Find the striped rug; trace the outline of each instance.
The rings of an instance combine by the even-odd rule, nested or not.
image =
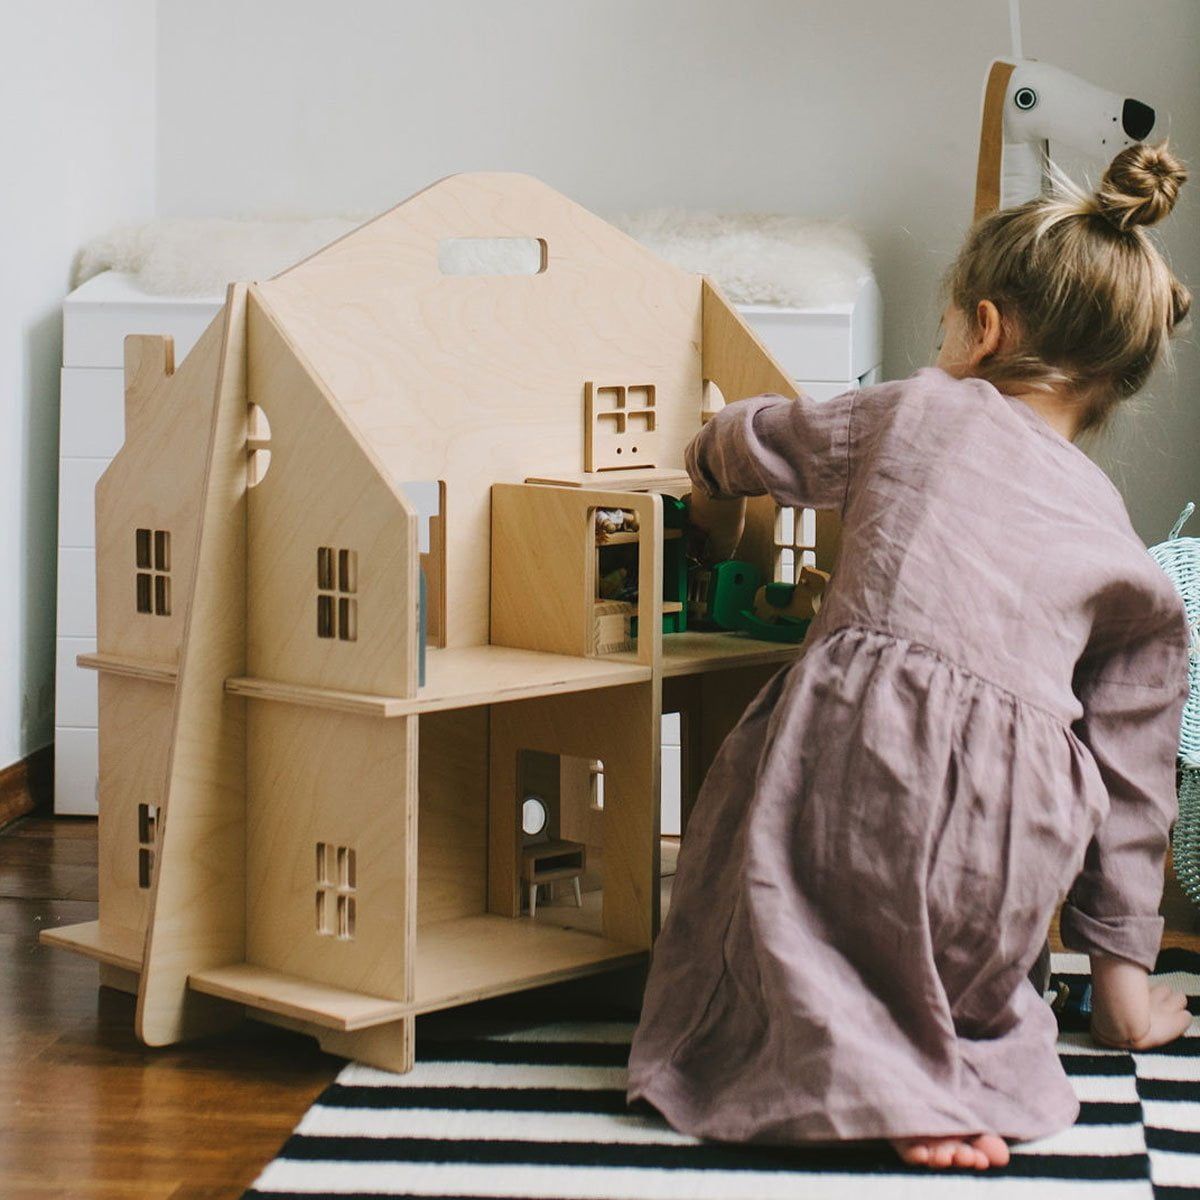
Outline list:
[[[577,992],[546,1022],[551,993],[539,997],[539,1025],[520,1019],[520,1009],[482,1005],[418,1022],[417,1067],[403,1076],[351,1064],[320,1097],[246,1195],[251,1200],[377,1197],[550,1200],[932,1200],[979,1196],[983,1200],[1136,1200],[1200,1200],[1200,1022],[1194,1021],[1189,1036],[1156,1053],[1132,1054],[1095,1048],[1084,1033],[1063,1033],[1058,1049],[1083,1107],[1077,1125],[1058,1136],[1015,1147],[1010,1166],[983,1174],[902,1167],[886,1147],[804,1150],[711,1144],[674,1133],[653,1111],[625,1109],[625,1067],[633,1024],[589,1003]],[[1200,954],[1165,950],[1158,964],[1159,975],[1188,993],[1192,1012],[1200,1012]],[[1088,964],[1083,956],[1057,955],[1053,966],[1060,977],[1078,983]]]

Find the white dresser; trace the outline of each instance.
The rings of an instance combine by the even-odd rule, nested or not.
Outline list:
[[[94,814],[97,810],[97,685],[95,673],[75,666],[76,655],[95,651],[95,573],[94,486],[123,440],[123,339],[129,333],[169,334],[174,337],[176,362],[180,362],[221,307],[223,297],[164,297],[142,292],[129,277],[109,271],[90,280],[68,296],[64,303],[64,355],[61,390],[56,701],[56,756],[55,811],[60,814]],[[807,393],[820,400],[878,379],[882,353],[880,294],[874,278],[865,278],[855,302],[823,309],[796,309],[741,305],[742,313],[777,359]],[[679,721],[671,716],[664,721],[663,776],[663,833],[679,832]]]
[[[740,312],[770,352],[804,392],[820,401],[859,387],[880,381],[882,365],[882,296],[873,275],[862,278],[854,301],[822,308],[795,308],[758,305],[738,305]]]

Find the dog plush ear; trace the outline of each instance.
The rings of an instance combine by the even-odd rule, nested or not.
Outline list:
[[[998,208],[1000,204],[1004,141],[1004,111],[1009,82],[1015,67],[1014,63],[996,59],[991,65],[985,85],[982,111],[973,219],[977,220]]]

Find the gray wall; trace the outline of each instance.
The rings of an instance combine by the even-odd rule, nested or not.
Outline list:
[[[80,246],[118,221],[149,216],[153,211],[155,74],[154,0],[56,0],[50,4],[5,4],[0,43],[0,273],[0,769],[51,741],[53,729],[58,419],[62,297],[69,288],[72,259]]]
[[[163,214],[319,213],[383,208],[450,171],[493,168],[527,170],[600,212],[652,206],[773,210],[849,218],[868,234],[887,304],[887,372],[901,375],[928,360],[936,317],[936,286],[970,216],[981,85],[989,59],[1010,50],[1005,0],[740,0],[525,0],[520,4],[452,0],[436,5],[390,0],[261,0],[249,6],[237,0],[162,0],[160,9],[158,206]],[[1170,114],[1177,148],[1200,164],[1200,3],[1186,0],[1025,0],[1025,52],[1146,100]],[[1103,458],[1127,496],[1137,527],[1148,540],[1160,537],[1188,493],[1200,492],[1200,362],[1189,344],[1178,355],[1178,380],[1157,379],[1147,414],[1121,425]],[[1165,232],[1177,268],[1200,287],[1199,181]]]

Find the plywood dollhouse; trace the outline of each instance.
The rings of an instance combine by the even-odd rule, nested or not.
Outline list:
[[[681,458],[706,405],[768,390],[794,396],[795,388],[709,281],[672,267],[537,180],[485,173],[445,179],[267,283],[231,286],[223,311],[177,370],[166,337],[131,337],[126,344],[127,441],[97,486],[98,647],[82,661],[100,672],[100,920],[46,932],[45,940],[99,959],[103,982],[137,992],[137,1032],[148,1045],[164,1045],[253,1015],[315,1034],[329,1050],[398,1070],[412,1065],[414,1015],[466,1001],[643,961],[659,925],[658,829],[660,722],[664,710],[683,717],[684,811],[722,738],[768,675],[796,654],[796,646],[685,628],[680,595],[663,595],[679,497],[689,489]],[[769,577],[812,558],[814,535],[804,514],[779,514],[767,499],[753,500],[740,555]],[[640,583],[633,597],[603,597],[596,511],[621,515],[603,544],[626,546]],[[570,881],[576,902],[537,902],[537,872]],[[424,532],[410,497],[413,483],[431,485],[439,503]],[[473,247],[512,242],[498,273],[479,267]],[[522,819],[533,792],[549,816],[540,834]]]

